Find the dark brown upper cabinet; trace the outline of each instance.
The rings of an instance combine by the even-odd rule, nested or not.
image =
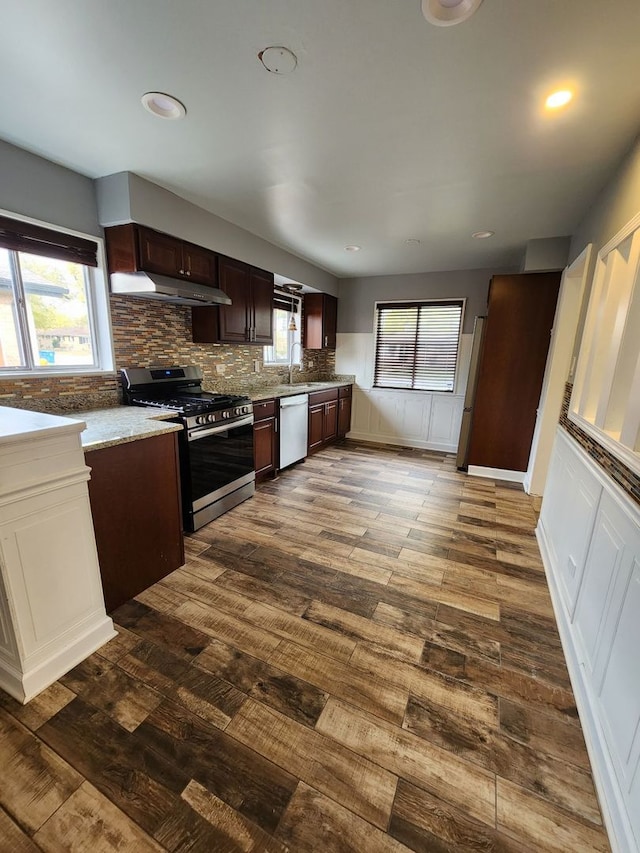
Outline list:
[[[264,345],[273,344],[272,329],[272,311],[274,279],[272,274],[231,258],[220,256],[218,262],[218,286],[232,301],[231,306],[205,307],[192,308],[193,341],[199,343],[230,343]]]
[[[201,284],[213,286],[217,285],[217,256],[214,252],[174,237],[134,223],[105,228],[105,237],[109,272],[134,272],[139,271],[152,272],[176,278],[181,278]]]
[[[336,349],[337,310],[337,299],[329,294],[321,293],[310,293],[304,295],[304,349]]]

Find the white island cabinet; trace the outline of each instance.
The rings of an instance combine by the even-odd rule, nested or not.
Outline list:
[[[26,702],[114,636],[113,621],[106,615],[87,487],[90,470],[85,464],[80,438],[84,425],[83,421],[9,408],[0,408],[0,687],[21,702]]]

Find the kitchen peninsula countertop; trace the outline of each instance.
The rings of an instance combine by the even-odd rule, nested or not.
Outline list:
[[[109,408],[69,413],[67,416],[75,420],[84,421],[87,427],[80,435],[84,451],[95,450],[167,433],[181,431],[181,424],[167,422],[168,418],[175,417],[175,413],[167,409],[154,409],[132,406],[121,405]]]

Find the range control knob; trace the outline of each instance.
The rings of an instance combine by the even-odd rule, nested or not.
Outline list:
[[[206,417],[204,416],[197,416],[195,420],[196,422],[196,424],[202,424],[206,422]]]
[[[211,423],[215,422],[215,414],[212,413],[207,416],[207,420],[210,424]]]
[[[222,413],[222,417],[225,419],[229,418],[230,416],[230,412],[228,411],[223,411]]]

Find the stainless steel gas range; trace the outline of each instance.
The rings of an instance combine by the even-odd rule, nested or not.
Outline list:
[[[253,449],[253,406],[249,397],[211,393],[202,390],[203,371],[197,366],[122,369],[123,400],[125,404],[172,409],[176,416],[172,419],[184,426],[179,438],[183,522],[185,531],[194,531],[254,494],[255,490],[255,471]]]

